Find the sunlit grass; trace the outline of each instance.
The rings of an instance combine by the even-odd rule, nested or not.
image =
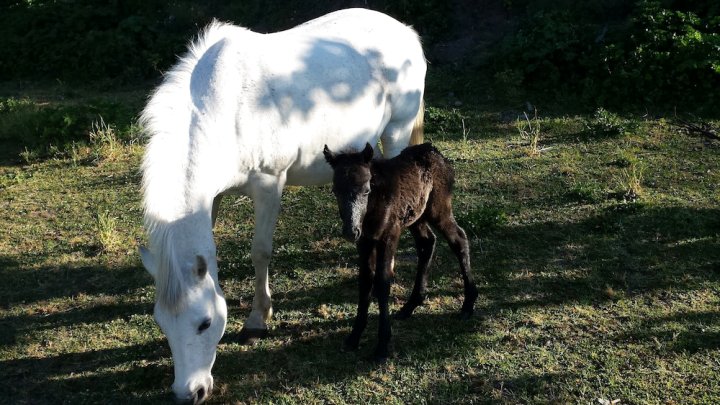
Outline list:
[[[427,137],[453,162],[456,173],[454,213],[471,238],[471,262],[481,291],[475,319],[465,322],[456,317],[463,299],[456,260],[440,237],[431,271],[428,300],[409,321],[393,323],[394,356],[383,366],[369,361],[377,331],[375,305],[359,353],[341,353],[340,346],[351,325],[357,300],[355,247],[343,240],[330,187],[288,187],[275,235],[271,279],[275,313],[269,338],[247,348],[235,342],[252,303],[254,273],[249,258],[253,230],[252,203],[248,198],[224,199],[216,229],[221,283],[229,304],[228,330],[219,348],[214,374],[216,382],[212,403],[586,403],[715,403],[720,401],[720,216],[720,162],[718,145],[675,132],[664,122],[616,116],[541,117],[543,153],[528,154],[528,139],[496,112],[436,107]],[[130,122],[107,122],[95,129],[96,142],[76,143],[76,152],[37,156],[0,167],[0,347],[0,392],[8,403],[156,403],[166,400],[173,373],[169,347],[152,318],[154,285],[137,258],[137,243],[143,241],[138,172],[143,147],[119,135],[103,140],[115,128],[130,128]],[[399,247],[396,283],[392,290],[391,311],[399,309],[412,287],[415,260],[412,239],[405,234]],[[595,134],[585,124],[602,119],[610,127],[634,128],[623,133]]]

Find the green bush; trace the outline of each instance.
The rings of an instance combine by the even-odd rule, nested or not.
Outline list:
[[[638,106],[649,105],[708,110],[720,100],[720,29],[719,5],[709,1],[694,2],[646,0],[631,2],[600,2],[585,0],[572,4],[564,2],[556,3],[526,1],[527,13],[520,21],[518,30],[499,47],[495,55],[494,71],[518,73],[524,90],[550,98],[568,97],[573,100],[583,100],[587,105]],[[547,7],[536,7],[544,3]]]
[[[630,120],[624,118],[601,107],[596,110],[591,119],[588,120],[584,123],[591,135],[598,136],[620,136],[633,131],[637,129],[637,126]]]
[[[425,110],[425,131],[432,134],[448,135],[449,134],[463,134],[463,121],[466,117],[457,109],[453,108],[452,109],[427,106]]]
[[[720,19],[717,15],[704,18],[692,11],[673,10],[663,7],[661,2],[645,0],[640,3],[632,20],[628,42],[609,44],[603,48],[600,56],[605,62],[603,67],[607,74],[604,81],[618,98],[630,98],[648,102],[668,101],[676,105],[688,103],[695,104],[699,101],[708,105],[719,101],[717,88],[720,88]]]
[[[239,2],[212,0],[201,2],[182,0],[168,2],[157,0],[98,1],[78,0],[34,0],[16,2],[4,8],[0,15],[0,77],[7,79],[34,79],[78,81],[101,80],[129,82],[156,77],[174,63],[178,54],[183,53],[186,43],[214,18],[239,24],[263,32],[283,30],[346,5],[344,1],[318,2],[307,0],[289,3],[283,0],[251,0]],[[379,0],[366,3],[368,7],[384,11],[408,23],[414,24],[426,40],[441,37],[449,25],[448,3],[441,0],[410,1],[406,0]]]

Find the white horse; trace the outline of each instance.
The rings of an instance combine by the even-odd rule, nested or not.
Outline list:
[[[422,141],[423,98],[426,63],[416,31],[383,14],[363,9],[350,9],[334,12],[286,31],[262,35],[230,24],[212,23],[189,47],[188,53],[167,73],[164,83],[155,90],[140,119],[150,137],[143,163],[144,220],[149,242],[148,248],[140,247],[143,264],[155,280],[156,290],[155,319],[167,337],[173,355],[175,378],[172,388],[178,401],[200,403],[208,396],[213,386],[211,371],[219,341],[224,332],[227,316],[226,303],[218,281],[218,268],[212,230],[222,195],[241,193],[253,199],[256,224],[250,252],[256,278],[252,310],[241,331],[242,339],[263,336],[272,312],[267,270],[272,251],[272,239],[284,185],[319,185],[331,181],[332,172],[321,154],[325,143],[334,150],[361,149],[367,142],[375,144],[381,141],[385,157],[396,156],[405,147]]]

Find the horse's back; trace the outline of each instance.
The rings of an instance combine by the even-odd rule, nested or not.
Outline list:
[[[177,161],[174,173],[188,172],[190,164],[204,165],[204,188],[221,191],[241,185],[247,179],[243,173],[257,172],[273,174],[287,173],[287,184],[321,184],[330,180],[330,172],[320,153],[325,143],[334,149],[360,148],[367,142],[376,143],[389,122],[400,118],[410,123],[414,120],[423,93],[426,64],[418,36],[412,29],[384,14],[364,9],[348,9],[331,13],[288,30],[269,34],[261,34],[227,24],[216,23],[208,27],[190,47],[189,51],[173,69],[146,108],[143,116],[151,135],[166,134],[161,146],[160,141],[146,162],[156,161],[172,145],[183,146],[172,158]],[[412,103],[403,102],[405,94],[416,95]],[[184,177],[177,175],[177,184]]]

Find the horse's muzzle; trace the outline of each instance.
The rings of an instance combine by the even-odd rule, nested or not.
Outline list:
[[[182,405],[195,405],[202,404],[206,400],[209,395],[209,391],[204,387],[200,386],[189,398],[181,398],[174,394],[174,400],[175,404]]]

